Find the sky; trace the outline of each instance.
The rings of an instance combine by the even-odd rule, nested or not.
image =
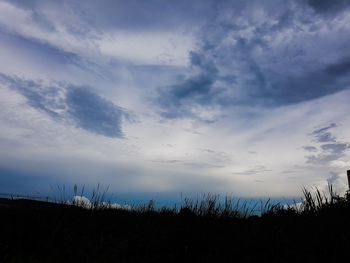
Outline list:
[[[350,1],[346,0],[231,0],[179,0],[175,1],[153,0],[80,1],[76,0],[0,0],[0,193],[32,193],[49,190],[49,185],[109,185],[110,191],[131,196],[154,193],[170,196],[180,193],[218,193],[244,197],[289,197],[301,195],[302,186],[324,189],[330,182],[340,194],[348,188],[346,170],[350,168],[350,47]]]

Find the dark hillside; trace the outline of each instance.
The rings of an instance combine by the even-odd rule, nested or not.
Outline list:
[[[350,244],[350,203],[344,199],[316,211],[297,212],[291,209],[284,209],[267,211],[262,217],[235,218],[222,216],[200,216],[184,209],[179,213],[169,210],[158,211],[97,210],[85,209],[74,206],[19,199],[18,200],[0,199],[0,262],[186,262],[292,262],[344,262],[342,258],[347,257]]]

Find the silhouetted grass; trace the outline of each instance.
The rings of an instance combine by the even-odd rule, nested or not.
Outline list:
[[[75,183],[72,194],[70,194],[66,186],[61,186],[51,187],[54,193],[56,190],[56,197],[45,198],[59,204],[73,205],[87,209],[94,210],[119,209],[124,209],[140,213],[169,213],[204,217],[221,218],[241,218],[245,219],[251,216],[257,216],[288,213],[303,214],[308,214],[320,212],[322,210],[339,205],[344,205],[350,203],[350,195],[348,190],[344,197],[340,197],[333,189],[332,185],[328,183],[328,193],[322,192],[316,187],[312,190],[302,187],[303,198],[298,204],[295,200],[292,204],[283,205],[279,203],[271,203],[271,199],[264,201],[255,202],[251,201],[243,201],[227,195],[223,198],[217,194],[206,193],[195,199],[181,196],[182,201],[180,205],[176,205],[172,208],[164,206],[159,208],[156,207],[156,200],[152,199],[148,203],[139,205],[131,204],[116,205],[106,198],[109,186],[104,187],[99,184],[90,191],[86,191],[85,184],[80,189]],[[84,199],[88,201],[88,204],[84,203]]]
[[[57,198],[50,202],[46,202],[22,199],[0,199],[0,262],[184,262],[188,261],[197,262],[342,262],[350,243],[350,203],[349,192],[343,197],[336,194],[330,184],[327,193],[322,192],[317,188],[310,191],[303,187],[304,199],[299,203],[295,202],[289,205],[262,201],[255,204],[226,196],[222,198],[218,195],[206,194],[197,199],[183,198],[180,206],[168,207],[156,207],[154,199],[144,205],[116,206],[106,199],[108,188],[99,186],[89,192],[83,187],[74,186],[72,191],[64,187],[56,187]],[[90,206],[82,205],[81,201],[83,197],[88,197]]]

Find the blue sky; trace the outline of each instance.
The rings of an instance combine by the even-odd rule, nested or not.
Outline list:
[[[67,1],[16,0],[0,2],[0,192],[32,192],[49,190],[49,184],[110,185],[110,191],[122,194],[161,193],[167,196],[171,193],[196,193],[200,192],[227,193],[244,197],[276,197],[301,195],[301,186],[325,188],[330,181],[340,193],[347,189],[346,170],[350,168],[349,152],[350,144],[350,89],[350,1],[283,0],[249,1],[163,1],[159,0],[141,1]]]

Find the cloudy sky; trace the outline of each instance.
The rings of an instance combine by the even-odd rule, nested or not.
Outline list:
[[[110,185],[111,192],[136,194],[147,193],[189,193],[202,192],[229,193],[242,197],[265,196],[299,196],[302,186],[325,187],[329,181],[341,192],[347,188],[346,170],[350,168],[350,5],[348,0],[267,0],[263,1],[223,0],[184,0],[170,1],[158,0],[80,1],[0,0],[0,191],[9,193],[42,191],[52,185],[63,184]]]

